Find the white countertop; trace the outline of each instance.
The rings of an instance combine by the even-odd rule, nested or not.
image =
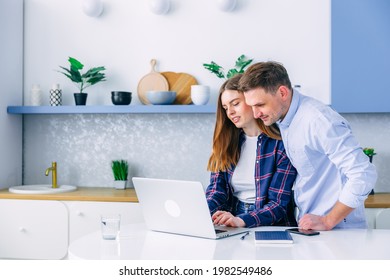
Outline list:
[[[122,226],[119,239],[115,241],[103,240],[100,230],[81,237],[70,244],[68,252],[69,259],[119,259],[126,260],[130,259],[145,260],[152,259],[169,260],[176,259],[180,260],[237,259],[243,260],[252,259],[285,260],[292,259],[303,260],[307,259],[324,260],[344,259],[349,260],[368,259],[390,260],[390,230],[342,230],[322,231],[318,236],[309,236],[293,235],[294,244],[275,244],[259,245],[254,243],[254,234],[252,233],[243,240],[240,239],[241,235],[234,236],[219,240],[213,240],[149,231],[144,224],[131,224]],[[284,227],[261,227],[250,230],[284,230]]]

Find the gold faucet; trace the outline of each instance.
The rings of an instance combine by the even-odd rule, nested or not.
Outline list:
[[[47,177],[49,174],[51,170],[52,172],[52,188],[58,188],[57,183],[57,164],[56,162],[52,162],[52,166],[46,169],[45,174]]]

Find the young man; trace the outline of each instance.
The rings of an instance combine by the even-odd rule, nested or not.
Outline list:
[[[255,117],[261,119],[265,125],[269,126],[275,123],[279,126],[287,154],[298,173],[294,187],[295,201],[299,211],[299,227],[304,229],[327,230],[334,228],[366,228],[367,224],[364,210],[364,201],[374,186],[377,178],[376,169],[370,162],[352,133],[349,125],[345,119],[329,107],[314,99],[303,95],[291,87],[291,83],[287,71],[279,62],[260,62],[249,67],[240,80],[240,90],[244,92],[246,103],[251,106]]]

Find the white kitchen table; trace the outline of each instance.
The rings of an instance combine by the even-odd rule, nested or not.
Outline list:
[[[390,260],[390,230],[374,230],[370,229],[364,230],[358,229],[323,231],[318,236],[305,236],[293,234],[294,244],[275,244],[259,245],[254,243],[254,230],[284,230],[284,227],[263,227],[251,229],[251,233],[243,240],[239,239],[242,235],[234,236],[219,240],[213,240],[151,231],[146,228],[145,224],[130,224],[122,226],[118,240],[102,240],[100,231],[93,232],[78,239],[70,244],[68,252],[69,259],[87,259],[91,260],[104,259],[116,259],[127,260],[131,259],[144,260],[174,260],[205,260],[214,259],[218,260],[227,259],[249,260],[253,259],[286,260],[292,259],[301,260],[311,259],[316,260],[333,260],[337,259],[354,260]]]

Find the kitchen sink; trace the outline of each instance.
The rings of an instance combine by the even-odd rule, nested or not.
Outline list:
[[[9,192],[13,193],[22,194],[51,194],[58,193],[71,192],[76,190],[77,188],[76,186],[66,185],[62,185],[57,188],[52,188],[52,186],[47,184],[48,185],[42,184],[43,185],[36,184],[38,185],[28,185],[14,186],[9,188]]]

